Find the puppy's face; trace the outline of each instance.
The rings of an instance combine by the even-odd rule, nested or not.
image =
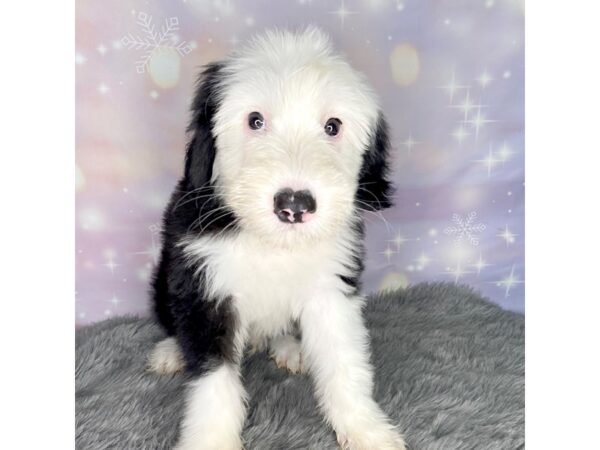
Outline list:
[[[287,245],[297,245],[307,240],[318,240],[331,236],[348,223],[361,207],[375,209],[387,202],[387,183],[384,179],[386,148],[377,149],[378,134],[385,133],[374,96],[359,74],[340,58],[332,54],[327,38],[315,29],[299,34],[271,33],[255,41],[250,47],[226,61],[218,73],[218,87],[212,94],[217,97],[211,132],[215,140],[215,153],[211,179],[216,191],[239,220],[242,227],[272,241]],[[374,169],[368,163],[378,156],[383,166],[374,180],[364,180],[366,173]],[[378,192],[377,182],[385,182],[385,190]]]

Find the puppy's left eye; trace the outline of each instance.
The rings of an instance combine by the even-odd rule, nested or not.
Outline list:
[[[261,113],[254,111],[256,112],[251,112],[248,116],[248,126],[253,130],[258,130],[264,127],[264,119]]]
[[[330,136],[334,136],[338,135],[342,125],[342,122],[337,118],[330,118],[326,123],[324,129],[326,134]]]

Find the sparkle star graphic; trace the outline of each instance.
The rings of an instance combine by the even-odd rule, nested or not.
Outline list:
[[[465,275],[472,273],[472,272],[467,271],[462,268],[459,260],[454,268],[447,268],[446,273],[453,276],[455,284],[457,284],[460,279]]]
[[[104,266],[108,268],[111,272],[112,275],[114,275],[114,270],[115,268],[120,266],[120,264],[116,264],[112,258],[109,258],[107,263],[104,264]]]
[[[107,301],[112,304],[116,307],[117,305],[121,303],[120,299],[117,298],[116,295],[113,294],[112,298]]]
[[[110,89],[105,83],[101,83],[98,87],[97,89],[100,94],[105,95]]]
[[[344,26],[346,17],[350,15],[356,14],[356,12],[346,9],[345,5],[344,0],[341,0],[340,8],[338,10],[334,11],[330,11],[329,14],[337,15],[340,20],[341,27],[343,30]]]
[[[431,261],[431,260],[424,252],[416,259],[417,265],[418,263],[417,269],[419,270],[423,270]]]
[[[514,152],[504,143],[500,149],[498,150],[497,154],[500,158],[500,162],[505,163],[510,157]]]
[[[398,252],[393,251],[389,246],[388,246],[385,251],[382,252],[382,254],[386,257],[388,264],[390,261],[392,256]]]
[[[489,152],[487,157],[481,160],[475,160],[475,162],[478,162],[483,164],[487,169],[488,178],[490,178],[492,169],[501,161],[497,159],[496,159],[490,146]]]
[[[399,251],[400,247],[405,243],[414,239],[409,239],[405,237],[404,237],[399,231],[394,239],[389,241],[390,242],[394,243],[396,247],[396,250]]]
[[[420,143],[420,142],[414,140],[411,133],[409,136],[404,142],[400,143],[405,146],[408,150],[409,154],[413,153],[412,152],[412,148],[416,145]]]
[[[455,108],[460,109],[463,113],[464,117],[463,118],[463,122],[467,122],[470,111],[476,107],[477,105],[474,104],[471,99],[470,95],[470,91],[467,87],[467,92],[464,99],[463,99],[462,103],[452,107]]]
[[[156,245],[153,238],[150,248],[149,246],[146,251],[143,251],[134,253],[134,254],[139,255],[145,255],[151,258],[156,266],[157,262],[158,264],[158,258],[160,254],[160,250]]]
[[[524,283],[524,281],[520,280],[515,273],[515,265],[513,264],[511,268],[510,274],[501,280],[495,282],[496,286],[505,288],[505,299],[509,296],[511,290],[515,285]]]
[[[467,88],[467,86],[457,84],[455,76],[455,71],[454,73],[453,71],[451,80],[445,85],[444,86],[440,86],[440,88],[445,90],[448,94],[449,95],[450,103],[452,106],[453,99],[455,94],[458,90]]]
[[[469,132],[468,134],[462,125],[461,125],[452,134],[455,139],[461,144],[465,138],[469,136]]]
[[[493,121],[486,118],[484,114],[482,114],[481,109],[483,105],[473,105],[477,108],[477,112],[475,116],[466,122],[471,124],[475,130],[475,135],[476,139],[478,138],[480,127],[481,129],[484,125]]]
[[[509,230],[508,225],[505,225],[505,229],[499,234],[496,236],[503,238],[507,246],[510,244],[513,244],[516,240],[516,234]]]
[[[491,264],[486,263],[483,259],[482,254],[480,253],[478,261],[471,266],[477,269],[477,275],[479,276],[481,272],[484,268],[489,267]]]

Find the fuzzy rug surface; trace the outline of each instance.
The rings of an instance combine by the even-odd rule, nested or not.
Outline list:
[[[524,320],[522,315],[502,310],[465,287],[439,283],[418,285],[392,293],[371,296],[364,312],[371,335],[372,361],[376,370],[374,397],[402,431],[411,450],[515,450],[524,448]],[[186,375],[160,376],[145,371],[145,358],[155,343],[163,337],[162,331],[147,319],[126,317],[104,321],[76,332],[76,447],[81,450],[119,449],[128,450],[171,449],[175,443],[182,412]],[[338,449],[333,431],[327,427],[317,409],[310,378],[306,375],[291,375],[280,369],[262,352],[246,358],[243,367],[244,383],[251,398],[243,436],[248,450],[325,450]]]

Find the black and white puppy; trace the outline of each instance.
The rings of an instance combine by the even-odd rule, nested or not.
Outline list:
[[[376,211],[390,206],[390,184],[387,178],[388,130],[375,96],[363,77],[333,51],[328,37],[313,27],[300,32],[272,31],[254,39],[248,46],[221,62],[211,64],[202,72],[193,105],[184,173],[164,214],[162,258],[154,276],[153,287],[156,316],[170,337],[159,343],[148,359],[152,370],[167,374],[184,368],[196,376],[188,387],[186,407],[177,450],[241,450],[241,433],[245,417],[246,394],[240,379],[240,363],[246,346],[268,343],[275,361],[293,371],[307,370],[314,379],[319,405],[343,448],[357,450],[404,450],[402,438],[372,397],[373,371],[369,361],[368,335],[361,313],[364,301],[359,292],[359,280],[363,267],[363,211]],[[293,326],[298,326],[302,339],[296,339]]]

